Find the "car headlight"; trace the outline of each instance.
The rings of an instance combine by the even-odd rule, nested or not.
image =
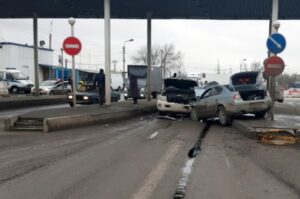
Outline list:
[[[72,95],[68,95],[68,99],[73,99],[73,96]]]
[[[129,95],[126,93],[123,95],[126,97]]]
[[[144,97],[144,94],[140,94],[141,97]]]
[[[88,96],[84,96],[83,98],[84,100],[88,100],[90,98]]]
[[[158,100],[163,101],[167,101],[167,97],[162,95],[159,95],[158,98]]]

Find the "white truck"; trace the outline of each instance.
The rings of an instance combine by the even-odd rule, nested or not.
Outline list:
[[[142,98],[146,98],[147,94],[147,66],[145,65],[129,65],[127,66],[128,70],[128,77],[132,76],[130,75],[134,75],[136,76],[138,80],[139,94],[140,94],[139,98],[144,99]],[[151,94],[153,98],[156,98],[157,94],[161,92],[162,86],[162,77],[161,68],[159,67],[152,67],[151,74]],[[125,89],[124,96],[124,97],[126,101],[129,97],[131,99],[129,78],[124,78]]]
[[[22,92],[26,93],[30,93],[33,86],[33,84],[29,79],[29,78],[24,75],[24,74],[17,70],[14,70],[0,69],[0,88],[1,90],[5,90],[5,89],[10,93],[16,94]]]

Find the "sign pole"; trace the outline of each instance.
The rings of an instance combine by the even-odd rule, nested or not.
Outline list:
[[[75,57],[76,56],[72,55],[72,84],[73,100],[73,105],[75,108],[76,104],[76,81],[75,66]],[[70,26],[71,24],[71,36],[74,37],[74,28],[75,20],[74,18],[70,18],[69,21]]]
[[[271,95],[272,102],[270,114],[272,122],[273,120],[274,122],[274,110],[275,104],[274,100],[275,96],[275,83],[274,85],[275,77],[270,76],[270,89],[269,91]],[[278,20],[279,4],[279,0],[273,0],[272,3],[272,31],[271,31],[272,33],[276,32],[276,30],[273,25],[276,20]],[[272,53],[270,53],[270,56],[272,56]]]

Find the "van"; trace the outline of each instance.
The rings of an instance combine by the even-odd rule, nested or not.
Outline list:
[[[11,93],[16,94],[22,92],[26,93],[30,93],[33,86],[33,84],[24,74],[17,70],[14,70],[0,69],[0,87],[6,88],[10,94]]]

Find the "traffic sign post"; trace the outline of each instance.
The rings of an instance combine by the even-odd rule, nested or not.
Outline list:
[[[71,37],[66,38],[63,43],[63,46],[64,50],[68,55],[73,56],[74,56],[80,53],[81,49],[81,43],[79,39],[75,37],[71,36]]]
[[[283,59],[278,56],[272,56],[267,59],[264,64],[265,72],[266,74],[270,76],[275,77],[281,74],[284,70],[285,65]]]
[[[274,34],[271,34],[267,40],[267,47],[270,52],[274,54],[277,54],[283,52],[286,46],[286,42],[285,38],[282,34],[276,33],[272,33]]]
[[[71,37],[66,38],[63,43],[63,47],[65,52],[69,55],[72,56],[72,82],[73,100],[73,105],[75,108],[76,104],[76,94],[77,88],[76,83],[75,64],[75,55],[79,54],[81,50],[81,43],[79,39],[75,37],[74,36],[74,28],[75,20],[74,18],[70,18],[68,21],[71,26]]]

